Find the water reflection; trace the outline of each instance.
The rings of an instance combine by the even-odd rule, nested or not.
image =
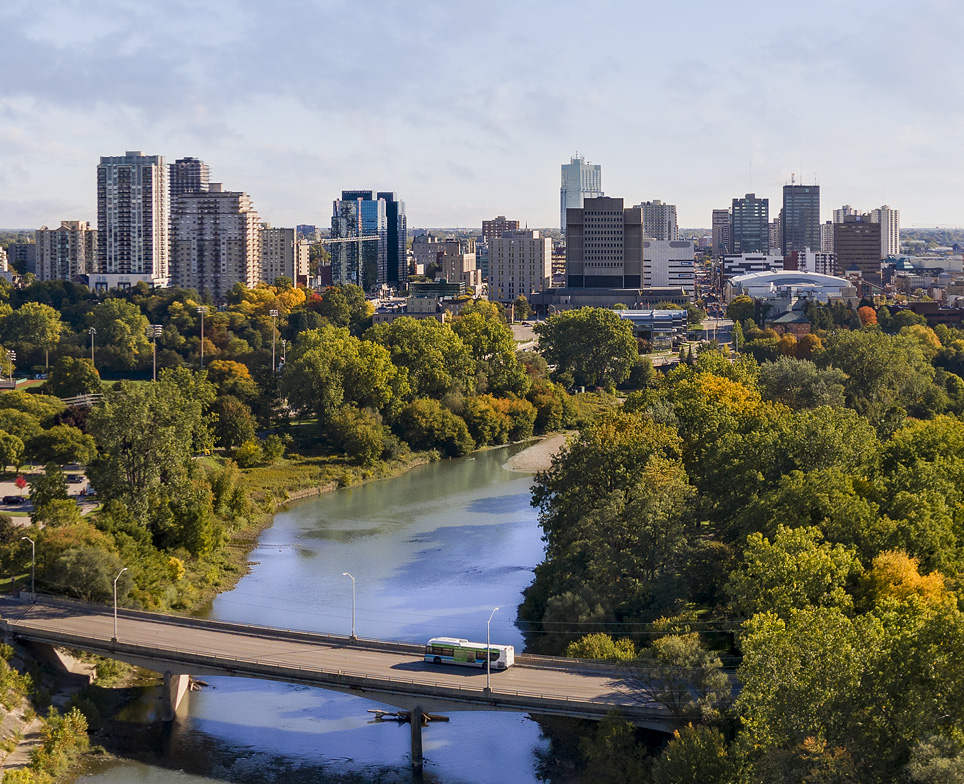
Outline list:
[[[300,502],[278,515],[250,558],[256,563],[234,591],[219,596],[212,605],[211,617],[277,627],[348,634],[351,623],[351,581],[341,573],[348,571],[356,577],[356,625],[359,636],[420,642],[441,634],[485,640],[485,621],[494,605],[503,608],[491,622],[492,641],[522,646],[522,636],[515,626],[515,610],[544,552],[535,512],[529,505],[531,478],[502,468],[513,450],[503,448],[462,460],[426,465],[399,477]],[[84,780],[101,784],[138,781],[153,784],[220,780],[263,783],[412,781],[408,761],[410,737],[408,725],[372,721],[368,709],[386,706],[360,698],[312,688],[260,681],[222,677],[206,679],[211,687],[191,694],[184,715],[170,728],[129,724],[130,746],[147,765],[127,762],[97,772]],[[535,784],[538,753],[546,748],[536,724],[525,715],[468,712],[452,714],[449,722],[429,725],[423,735],[427,781],[449,784],[499,781],[508,784]],[[210,777],[186,776],[181,770]]]

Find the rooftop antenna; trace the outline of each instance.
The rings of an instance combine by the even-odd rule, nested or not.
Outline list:
[[[795,185],[795,173],[791,173],[791,187]]]

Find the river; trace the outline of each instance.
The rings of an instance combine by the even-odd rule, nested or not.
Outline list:
[[[354,575],[356,633],[361,637],[421,642],[436,634],[485,640],[486,620],[494,607],[499,607],[491,623],[491,642],[524,645],[514,621],[521,596],[544,552],[534,508],[529,505],[532,476],[507,471],[503,464],[518,446],[418,467],[400,476],[294,503],[278,514],[251,555],[251,572],[213,603],[210,617],[286,628],[349,634],[352,621],[352,580],[343,573]],[[127,757],[82,776],[90,784],[187,784],[218,781],[277,784],[411,781],[408,725],[372,721],[367,709],[388,707],[365,699],[314,688],[219,676],[207,679],[208,688],[189,694],[174,724],[163,728],[156,721],[156,695],[147,695],[118,721],[109,741],[93,738]],[[448,723],[433,723],[424,729],[425,780],[442,784],[536,784],[539,761],[547,746],[536,723],[523,714],[456,712]]]

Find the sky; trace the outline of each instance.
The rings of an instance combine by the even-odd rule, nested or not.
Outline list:
[[[654,2],[645,0],[354,0],[0,0],[0,228],[37,228],[67,220],[96,220],[96,168],[99,158],[136,150],[168,159],[195,156],[211,165],[211,180],[248,193],[261,217],[276,226],[330,225],[332,202],[345,189],[395,190],[406,203],[409,227],[480,227],[482,220],[504,215],[531,227],[559,226],[560,166],[577,153],[602,167],[603,190],[630,205],[655,198],[677,205],[680,227],[709,227],[711,211],[750,191],[770,199],[771,217],[778,212],[784,183],[820,184],[822,220],[845,203],[866,211],[885,204],[901,210],[901,226],[964,226],[960,179],[964,168],[964,65],[959,42],[964,6],[959,0],[809,0],[805,4],[751,0]]]

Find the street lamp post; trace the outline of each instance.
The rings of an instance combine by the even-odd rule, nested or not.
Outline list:
[[[276,328],[277,319],[279,314],[277,309],[271,309],[268,314],[273,318],[272,339],[272,374],[276,373],[276,357],[275,350],[277,329]]]
[[[114,605],[113,610],[113,637],[112,642],[116,643],[117,639],[117,583],[122,574],[128,570],[128,568],[124,566],[114,579],[113,584],[113,601]]]
[[[162,325],[156,325],[151,325],[151,332],[153,347],[153,380],[157,381],[156,351],[156,339],[161,336],[163,329]]]
[[[6,358],[8,362],[9,375],[11,382],[13,379],[13,364],[16,359],[16,352],[12,350],[6,350]]]
[[[486,639],[486,692],[490,691],[491,657],[489,648],[490,644],[490,625],[492,618],[499,607],[494,607],[487,622]]]
[[[91,358],[92,366],[95,366],[94,341],[97,332],[96,328],[92,326],[88,330],[90,335],[91,345]]]
[[[197,306],[196,311],[200,316],[200,369],[203,370],[204,354],[204,316],[208,310],[207,306]]]
[[[32,538],[25,536],[21,537],[21,541],[25,540],[30,541],[32,548],[31,571],[31,594],[35,594],[35,542]]]
[[[351,639],[356,640],[355,629],[355,579],[349,572],[344,572],[342,576],[348,576],[352,582],[352,611],[351,634]]]

